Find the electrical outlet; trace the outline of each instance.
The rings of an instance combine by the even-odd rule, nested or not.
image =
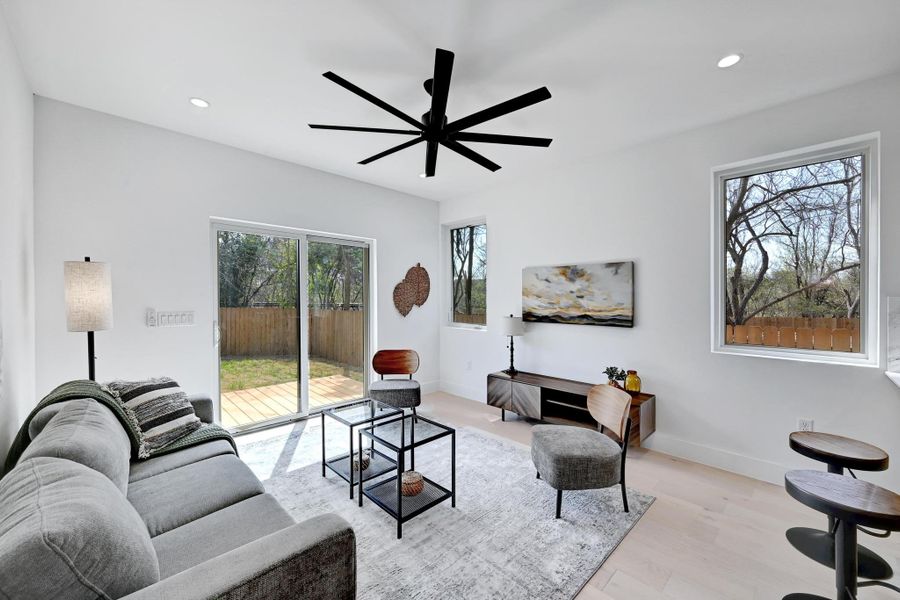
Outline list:
[[[797,431],[801,431],[810,432],[814,431],[814,420],[810,418],[799,418],[797,422]]]

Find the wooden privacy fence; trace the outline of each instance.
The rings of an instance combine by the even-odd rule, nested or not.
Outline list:
[[[220,351],[223,356],[258,357],[269,356],[296,356],[298,352],[296,310],[292,308],[280,308],[266,307],[256,308],[219,308]],[[364,354],[364,312],[310,308],[308,326],[310,356],[349,365],[362,366]]]
[[[860,344],[859,318],[756,317],[741,325],[726,325],[726,344],[738,344],[852,352],[859,352]]]
[[[468,314],[455,312],[453,318],[453,322],[458,323],[475,324],[479,324],[483,325],[486,324],[486,314]]]

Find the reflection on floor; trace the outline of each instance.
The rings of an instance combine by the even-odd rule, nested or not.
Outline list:
[[[223,393],[221,397],[221,418],[223,426],[230,429],[278,417],[293,414],[297,409],[297,382],[279,384]],[[309,380],[310,396],[310,411],[333,404],[362,397],[363,393],[362,383],[342,375],[333,375]]]

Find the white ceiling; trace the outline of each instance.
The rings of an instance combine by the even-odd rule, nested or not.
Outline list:
[[[249,150],[432,199],[450,198],[510,181],[515,177],[651,138],[719,120],[900,69],[900,0],[551,0],[0,0],[26,71],[37,94]],[[413,116],[420,116],[430,104],[421,82],[431,76],[435,46],[457,53],[448,108],[450,120],[545,85],[550,89],[553,99],[477,127],[474,131],[554,137],[550,149],[471,144],[504,168],[494,174],[442,148],[435,178],[420,180],[425,150],[423,144],[363,167],[356,161],[408,139],[402,136],[309,130],[307,122],[406,128],[405,124],[320,76],[330,69]],[[745,60],[730,70],[716,69],[716,60],[729,52],[743,52]],[[187,103],[193,95],[209,100],[213,107],[204,111]]]

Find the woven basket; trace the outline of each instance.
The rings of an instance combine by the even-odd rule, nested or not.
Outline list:
[[[370,452],[368,449],[362,451],[362,471],[368,469],[370,462]],[[357,472],[361,471],[360,470],[360,453],[354,453],[352,463],[352,469]]]
[[[407,471],[402,474],[401,482],[401,491],[403,496],[415,496],[422,492],[424,488],[424,480],[422,475],[415,471]]]

